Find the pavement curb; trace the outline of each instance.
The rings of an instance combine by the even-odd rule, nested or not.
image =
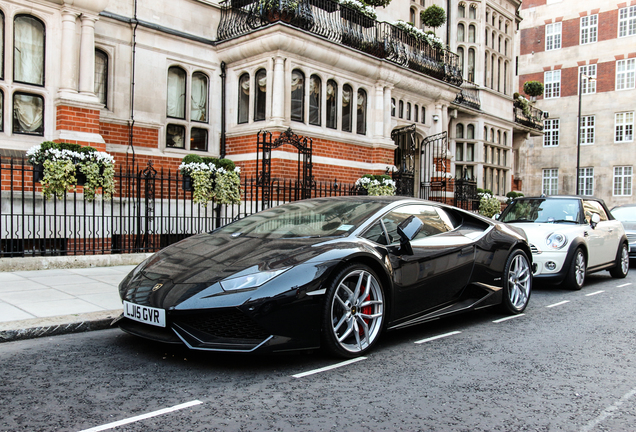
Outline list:
[[[90,268],[91,267],[106,267],[126,265],[138,265],[147,258],[153,255],[152,253],[138,253],[136,254],[115,254],[93,255],[57,256],[28,257],[0,258],[0,272],[29,271],[55,269]]]
[[[121,311],[109,311],[80,315],[75,315],[58,317],[54,317],[48,320],[44,319],[38,319],[19,321],[10,323],[12,328],[3,329],[0,325],[0,343],[10,342],[29,339],[67,334],[101,330],[110,328],[113,320],[120,315]],[[43,321],[41,325],[37,325],[39,321]]]

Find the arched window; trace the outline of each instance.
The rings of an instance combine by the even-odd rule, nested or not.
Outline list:
[[[475,35],[476,33],[476,28],[475,26],[471,24],[469,27],[468,36],[468,42],[471,43],[475,43],[476,41]]]
[[[4,131],[4,93],[1,89],[0,92],[0,131]]]
[[[426,123],[426,107],[422,106],[421,113],[421,123]]]
[[[498,41],[498,52],[502,53],[502,38],[503,37],[499,36]]]
[[[95,51],[95,64],[94,79],[95,93],[100,102],[107,108],[108,73],[108,56],[104,51],[97,49]]]
[[[414,8],[411,8],[410,11],[410,21],[413,25],[417,27],[416,18],[416,12]]]
[[[507,39],[506,38],[505,43],[504,47],[505,45],[504,55],[508,56],[508,45],[509,43]]]
[[[506,146],[508,145],[507,140],[507,132],[504,132],[503,135],[503,142],[502,144]],[[505,157],[505,152],[504,155]]]
[[[473,4],[472,4],[469,9],[469,18],[472,19],[476,19],[476,6]]]
[[[391,116],[393,116],[393,118],[396,114],[396,103],[395,98],[392,98],[391,101]]]
[[[326,106],[327,114],[326,124],[327,128],[337,129],[337,114],[338,88],[337,83],[333,80],[328,80],[327,83]]]
[[[264,121],[266,117],[266,105],[267,83],[267,73],[265,69],[260,69],[255,76],[255,90],[254,113],[254,121]]]
[[[488,85],[488,74],[489,58],[488,53],[485,53],[484,72],[484,87],[487,87]]]
[[[45,41],[45,27],[43,23],[36,18],[29,15],[17,15],[14,20],[14,52],[13,65],[14,81],[24,83],[44,86]]]
[[[459,64],[460,68],[462,71],[462,75],[464,75],[465,68],[464,55],[464,49],[463,47],[459,47],[457,48],[457,52],[459,59]]]
[[[299,70],[292,70],[291,95],[291,120],[295,121],[304,122],[304,80],[305,78],[304,73]]]
[[[458,7],[458,18],[464,18],[465,16],[465,5],[463,4],[459,4]]]
[[[490,69],[491,73],[490,88],[493,89],[495,88],[494,84],[495,80],[495,57],[496,56],[492,55],[491,60],[491,65]]]
[[[504,64],[504,74],[503,78],[504,94],[508,94],[508,64],[510,64],[506,61]]]
[[[475,138],[474,129],[474,125],[470,124],[467,127],[467,139],[473,139]]]
[[[351,85],[345,84],[342,91],[342,130],[346,132],[352,132],[353,101],[352,100],[353,93]]]
[[[468,53],[468,73],[467,75],[468,81],[473,82],[475,81],[475,51],[473,48],[469,48]]]
[[[491,46],[493,50],[495,49],[495,45],[496,41],[495,33],[493,30],[491,37]]]
[[[245,73],[240,76],[239,80],[238,97],[238,123],[240,124],[247,123],[249,119],[249,106],[250,84],[250,78],[248,73]]]
[[[419,109],[418,105],[414,105],[414,117],[413,117],[415,122],[418,122],[419,120]]]
[[[313,75],[310,77],[309,100],[309,124],[321,126],[321,85],[322,87],[321,79],[317,75]]]
[[[483,140],[486,141],[488,140],[488,131],[487,127],[484,127],[483,136]]]
[[[0,12],[0,68],[0,79],[4,79],[4,52],[5,30],[4,32],[5,26],[5,17],[1,10]],[[3,121],[0,119],[0,123]]]
[[[456,138],[464,138],[464,127],[462,123],[458,123],[456,126]]]
[[[501,131],[497,131],[497,143],[500,144],[501,144]]]
[[[399,101],[398,110],[398,116],[399,118],[403,118],[404,110],[404,104],[402,100]]]
[[[498,59],[498,64],[497,83],[497,91],[501,91],[502,73],[501,74],[502,64],[502,60],[500,59]]]
[[[458,25],[457,32],[457,41],[460,42],[464,42],[465,36],[465,27],[463,23],[459,23]]]
[[[406,105],[407,110],[406,111],[406,120],[410,121],[411,119],[411,104],[409,101]]]
[[[490,142],[495,142],[495,135],[494,128],[491,128],[490,133]]]
[[[357,96],[357,124],[356,126],[357,130],[357,134],[366,135],[366,124],[367,102],[367,94],[363,89],[359,89]]]
[[[41,96],[16,92],[13,96],[13,133],[44,136],[44,100]]]
[[[186,72],[180,67],[173,66],[168,69],[167,107],[167,116],[172,118],[185,119],[185,108],[186,86]]]
[[[208,122],[208,76],[201,72],[195,72],[192,76],[191,99],[191,110],[190,117],[192,121],[201,122]]]

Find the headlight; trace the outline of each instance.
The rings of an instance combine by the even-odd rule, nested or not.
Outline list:
[[[546,239],[546,244],[549,248],[557,250],[563,248],[567,243],[567,238],[564,234],[558,233],[550,233]]]
[[[246,289],[251,288],[255,288],[262,285],[272,279],[290,269],[291,267],[286,268],[266,271],[260,271],[250,274],[238,276],[233,276],[220,282],[221,287],[226,291]]]

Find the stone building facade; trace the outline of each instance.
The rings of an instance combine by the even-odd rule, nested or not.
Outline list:
[[[448,24],[434,30],[447,50],[420,44],[391,23],[401,19],[421,28],[420,12],[434,2],[395,0],[386,8],[377,8],[377,20],[371,22],[348,19],[343,8],[328,0],[298,1],[292,17],[264,15],[264,0],[247,0],[219,3],[212,0],[0,0],[3,29],[3,59],[0,71],[2,103],[0,154],[13,157],[46,140],[86,144],[113,154],[119,166],[143,165],[151,159],[155,167],[176,170],[184,156],[190,153],[233,159],[246,175],[257,175],[258,131],[271,131],[275,136],[291,128],[297,135],[313,141],[313,176],[317,180],[353,182],[365,173],[400,172],[409,184],[408,193],[419,197],[426,182],[468,178],[500,195],[520,186],[515,174],[516,151],[531,136],[541,136],[542,119],[521,116],[513,106],[514,63],[520,2],[516,0],[435,1],[447,10]],[[297,150],[286,144],[271,152],[272,176],[295,178]]]
[[[577,148],[579,152],[578,192],[583,195],[593,195],[603,199],[611,206],[633,202],[633,168],[636,163],[636,150],[633,133],[636,92],[635,84],[636,58],[636,2],[616,2],[593,0],[533,0],[522,3],[519,66],[519,89],[527,81],[535,80],[544,83],[545,93],[535,104],[549,115],[545,122],[545,136],[526,141],[520,148],[521,155],[517,174],[522,181],[525,194],[575,194],[577,190]],[[578,121],[580,101],[580,126]]]

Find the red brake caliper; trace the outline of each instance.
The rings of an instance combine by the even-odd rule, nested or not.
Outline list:
[[[373,310],[372,306],[366,306],[361,308],[361,313],[365,315],[369,315],[372,314]],[[359,329],[359,334],[362,335],[364,334],[364,330],[361,326]],[[370,321],[371,320],[367,318],[363,318],[364,322],[368,325]],[[369,294],[365,300],[366,301],[370,301],[371,298]],[[361,288],[364,289],[364,287]]]

